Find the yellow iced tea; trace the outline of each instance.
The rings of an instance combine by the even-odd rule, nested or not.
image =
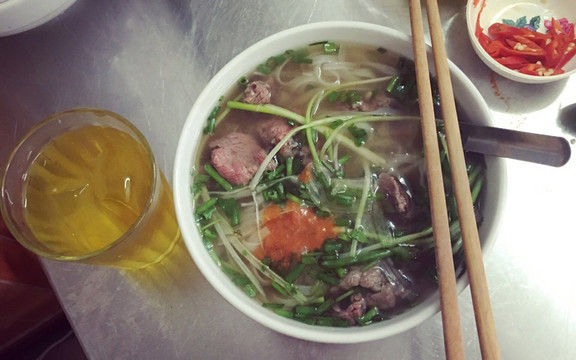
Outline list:
[[[92,263],[130,268],[141,268],[161,260],[174,246],[180,235],[174,213],[172,194],[164,177],[154,165],[145,147],[127,133],[108,126],[84,126],[59,135],[45,146],[29,167],[24,186],[25,207],[24,216],[30,230],[45,253],[62,260],[83,260]]]

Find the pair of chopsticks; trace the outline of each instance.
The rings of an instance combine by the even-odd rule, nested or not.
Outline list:
[[[426,6],[434,56],[436,72],[452,174],[452,178],[459,216],[468,274],[481,352],[483,359],[500,359],[500,355],[485,273],[475,215],[473,207],[453,92],[451,82],[437,0],[426,0]],[[415,60],[416,76],[422,122],[423,141],[428,172],[428,183],[430,196],[441,304],[446,359],[465,359],[453,258],[440,160],[436,126],[423,26],[423,21],[420,0],[410,0],[410,14]]]

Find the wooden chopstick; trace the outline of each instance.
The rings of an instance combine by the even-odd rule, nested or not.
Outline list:
[[[440,158],[439,148],[427,57],[427,52],[424,37],[423,24],[420,0],[410,0],[410,13],[415,63],[417,87],[418,91],[422,131],[427,170],[427,179],[429,189],[436,259],[440,293],[441,308],[446,358],[452,360],[460,360],[465,358],[460,318],[451,240]]]
[[[500,355],[488,289],[471,195],[455,105],[437,0],[426,0],[426,4],[437,78],[452,174],[452,178],[459,216],[468,274],[471,291],[480,346],[483,359],[500,359]],[[431,111],[428,104],[423,110],[422,101],[432,104],[431,95],[425,92],[420,93],[420,82],[425,81],[424,87],[430,87],[423,30],[420,0],[410,0],[410,9],[415,57],[418,61],[416,65],[421,114],[426,110],[426,117],[434,118],[433,107]],[[453,310],[448,308],[449,302],[442,300],[442,311],[447,359],[464,359],[461,326],[457,315],[452,314]],[[453,261],[437,257],[441,297],[454,297],[453,292],[443,293],[444,287],[443,282],[454,280],[454,274],[449,274],[450,266],[453,272]],[[449,268],[442,274],[452,279],[442,279],[440,272],[441,267]],[[444,197],[443,193],[436,193],[431,189],[431,197]],[[421,63],[426,63],[425,68],[419,68]],[[423,132],[431,130],[425,129],[423,116]],[[424,136],[437,136],[435,132]],[[431,157],[431,153],[426,152],[426,157]],[[429,178],[434,175],[428,173]],[[444,263],[450,262],[451,266]],[[459,324],[455,324],[457,318]],[[436,246],[442,245],[437,242]]]
[[[466,259],[468,276],[470,285],[481,352],[483,359],[501,359],[485,272],[476,220],[471,196],[456,109],[444,41],[440,15],[437,0],[426,0],[428,19],[434,53],[434,58],[439,90],[441,99],[441,105],[452,172],[452,179],[454,186]]]

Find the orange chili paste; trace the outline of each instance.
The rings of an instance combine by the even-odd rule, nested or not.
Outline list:
[[[336,237],[339,233],[332,218],[318,217],[311,208],[303,207],[289,200],[284,207],[277,205],[271,205],[264,210],[263,221],[261,232],[263,236],[262,245],[254,251],[255,256],[260,259],[268,256],[272,262],[283,268],[288,268],[292,261],[299,261],[301,254],[320,248],[327,239]]]

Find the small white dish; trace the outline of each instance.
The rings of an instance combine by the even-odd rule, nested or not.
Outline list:
[[[40,1],[34,0],[6,0],[0,2],[0,36],[8,36],[26,31],[41,25],[47,22],[60,14],[73,4],[77,0],[44,0]]]
[[[553,17],[556,19],[565,18],[573,24],[576,20],[576,9],[573,0],[552,0],[548,1],[538,0],[525,0],[521,1],[507,0],[468,0],[466,14],[467,25],[469,36],[475,51],[482,61],[492,70],[502,76],[518,82],[535,84],[552,82],[567,78],[576,72],[576,55],[563,67],[564,73],[550,76],[537,76],[524,74],[501,65],[490,56],[481,46],[477,36],[477,31],[482,31],[486,35],[491,24],[501,22],[505,19],[515,21],[525,15],[528,21],[535,16],[540,16],[540,23],[539,32],[545,32],[544,21],[549,20]]]

